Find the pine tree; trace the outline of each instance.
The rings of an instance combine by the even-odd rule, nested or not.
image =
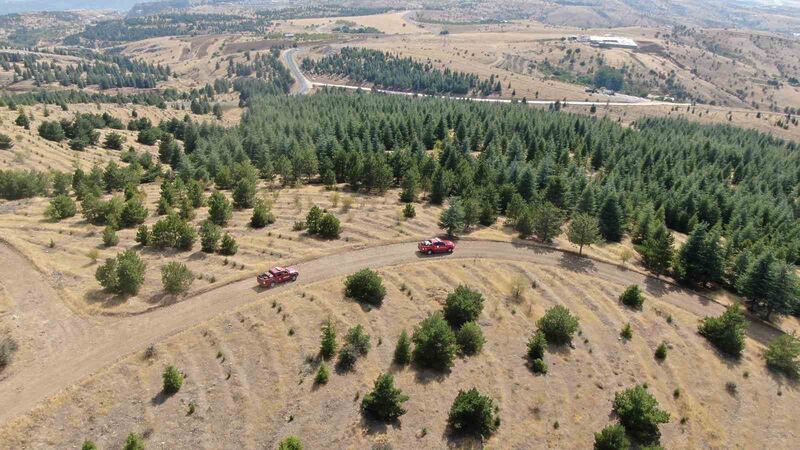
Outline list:
[[[401,333],[395,348],[394,355],[394,362],[399,365],[406,365],[410,363],[412,358],[411,347],[411,343],[407,333],[404,329]]]
[[[688,240],[680,249],[676,263],[675,271],[678,279],[692,283],[703,284],[720,280],[722,270],[722,260],[718,240],[718,236],[714,233],[708,233],[706,224],[699,224],[690,235]]]
[[[416,201],[419,182],[419,175],[416,169],[413,166],[407,170],[404,175],[401,184],[402,191],[400,197],[401,201],[407,203],[415,202]]]
[[[338,346],[336,340],[336,331],[335,326],[330,319],[327,319],[322,328],[322,333],[320,349],[320,353],[324,359],[331,359],[335,354]]]
[[[599,230],[604,239],[611,242],[617,242],[621,241],[623,234],[623,221],[622,212],[616,196],[612,194],[607,197],[599,212]]]
[[[650,270],[658,276],[667,272],[671,266],[673,258],[673,246],[674,238],[667,228],[661,223],[643,243],[643,264]]]
[[[457,232],[463,231],[465,226],[464,215],[464,211],[459,201],[452,201],[449,207],[441,213],[438,226],[447,232],[448,236],[455,236]]]
[[[362,411],[367,415],[379,420],[386,422],[395,421],[407,411],[401,405],[410,399],[400,390],[394,386],[394,378],[390,373],[379,375],[374,384],[374,389],[363,397],[361,405]]]
[[[449,179],[447,171],[439,166],[434,173],[430,196],[431,203],[441,205],[449,194]]]

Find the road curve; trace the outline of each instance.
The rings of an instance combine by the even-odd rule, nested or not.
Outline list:
[[[461,241],[454,255],[427,257],[418,254],[413,243],[392,244],[334,254],[299,264],[300,278],[296,283],[265,291],[258,288],[253,279],[246,279],[202,293],[178,303],[135,316],[107,318],[97,318],[94,326],[64,342],[60,352],[49,352],[32,362],[14,370],[0,384],[0,424],[5,423],[29,411],[48,398],[133,353],[143,350],[148,344],[161,341],[184,330],[221,314],[229,313],[242,306],[263,300],[282,290],[352,273],[363,268],[379,268],[416,262],[478,258],[521,261],[573,271],[583,272],[620,285],[640,284],[655,299],[675,305],[700,316],[721,314],[724,307],[683,289],[613,264],[579,257],[564,252],[527,244],[476,240]],[[775,330],[763,324],[753,323],[749,334],[758,341],[764,342],[777,334]],[[36,271],[26,260],[12,261],[21,270]],[[16,280],[0,279],[1,283],[12,283]],[[59,298],[51,298],[50,302],[60,302]]]
[[[298,48],[291,48],[283,51],[282,56],[284,63],[290,70],[297,83],[297,90],[293,93],[296,94],[303,95],[308,94],[313,87],[312,83],[306,78],[295,61],[294,56]]]
[[[421,94],[412,92],[397,91],[367,87],[340,84],[316,82],[310,81],[302,72],[294,59],[297,48],[293,48],[283,52],[283,60],[286,65],[299,85],[295,94],[308,95],[314,87],[326,87],[382,93],[392,95],[430,97],[453,100],[465,100],[481,102],[511,104],[520,101],[508,99],[456,96]],[[534,105],[553,105],[558,101],[561,105],[606,106],[690,106],[690,103],[677,103],[651,100],[637,97],[641,101],[623,102],[601,101],[555,100],[526,100],[527,104]]]

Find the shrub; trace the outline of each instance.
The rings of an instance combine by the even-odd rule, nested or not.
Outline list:
[[[209,198],[208,202],[209,208],[209,217],[212,222],[220,226],[225,226],[230,219],[232,212],[232,206],[225,196],[220,191],[214,191]]]
[[[410,203],[407,203],[403,209],[403,216],[408,219],[416,217],[416,213],[414,205]]]
[[[162,375],[163,381],[163,390],[165,394],[170,395],[178,392],[182,386],[183,380],[183,376],[181,372],[174,366],[170,364],[164,371]]]
[[[194,274],[190,271],[186,265],[178,262],[172,261],[163,266],[161,270],[162,282],[165,291],[170,294],[176,294],[185,292],[188,290],[194,279]]]
[[[96,278],[99,282],[106,290],[123,295],[136,295],[143,282],[146,265],[133,250],[129,249],[120,254],[114,259],[110,258],[96,270]]]
[[[305,224],[307,228],[309,234],[317,234],[319,231],[319,226],[321,219],[323,215],[323,211],[319,207],[315,205],[309,211],[306,217]]]
[[[529,359],[534,360],[543,358],[547,347],[547,341],[543,332],[538,330],[530,339],[528,343],[528,351],[527,355]]]
[[[642,386],[637,386],[615,394],[613,405],[613,410],[619,417],[622,425],[630,437],[638,443],[643,445],[656,444],[660,441],[660,432],[657,425],[669,422],[670,416],[668,412],[659,409],[657,400]]]
[[[190,250],[196,238],[196,231],[184,220],[171,212],[167,217],[156,222],[152,229],[152,241],[153,245],[159,248],[174,248],[182,250]]]
[[[221,242],[220,249],[220,254],[229,256],[234,255],[238,252],[238,245],[233,237],[226,233],[223,237]]]
[[[124,445],[123,450],[145,450],[144,441],[141,435],[134,433],[130,433],[127,437]]]
[[[411,362],[412,355],[411,350],[411,343],[407,333],[404,329],[401,333],[395,348],[394,355],[394,362],[399,365],[405,365]]]
[[[560,345],[570,343],[573,335],[578,327],[579,319],[571,314],[567,308],[561,305],[557,305],[547,310],[544,316],[537,321],[537,326],[544,335],[548,343]]]
[[[663,360],[666,358],[668,350],[667,346],[663,341],[657,348],[654,354],[655,358],[659,360]]]
[[[126,139],[125,136],[115,132],[111,132],[106,135],[104,142],[104,147],[108,149],[121,150]]]
[[[441,313],[437,312],[425,319],[416,327],[412,335],[412,341],[415,345],[412,355],[415,362],[421,366],[441,370],[449,368],[452,364],[457,348],[455,335],[450,327],[443,317]]]
[[[356,362],[358,357],[356,352],[351,345],[344,345],[339,352],[339,356],[337,362],[337,369],[341,371],[348,371],[352,369]]]
[[[320,351],[321,356],[325,359],[329,359],[333,357],[336,352],[337,347],[336,336],[336,330],[334,325],[329,318],[322,326],[322,333]]]
[[[148,209],[144,205],[140,198],[135,197],[126,201],[121,212],[121,225],[124,227],[131,227],[143,223],[147,217],[148,213]]]
[[[149,228],[145,225],[140,225],[137,230],[136,236],[135,237],[135,241],[143,246],[149,245],[151,241],[151,234]]]
[[[201,251],[208,253],[213,253],[217,251],[219,247],[219,241],[221,237],[220,228],[210,220],[206,220],[201,224],[200,231]]]
[[[445,319],[454,327],[458,327],[467,322],[476,321],[482,311],[484,299],[481,293],[476,290],[471,289],[465,285],[459,285],[454,292],[450,293],[447,297],[443,311]]]
[[[738,305],[730,305],[720,317],[705,317],[699,326],[699,333],[707,339],[718,349],[724,353],[736,357],[740,356],[745,344],[745,332],[747,324],[747,320]]]
[[[330,371],[326,363],[322,362],[319,367],[316,373],[315,378],[315,383],[319,385],[326,384],[329,380],[330,375]]]
[[[495,414],[495,407],[491,398],[481,395],[477,389],[473,388],[466,392],[460,390],[451,407],[448,417],[448,424],[455,432],[469,434],[478,435],[483,437],[491,435],[499,427],[499,419]]]
[[[112,247],[118,245],[119,239],[114,228],[110,226],[106,226],[103,232],[102,237],[103,242],[106,247]]]
[[[81,450],[97,450],[97,447],[95,443],[89,440],[85,440],[81,447]]]
[[[477,323],[473,322],[467,322],[462,325],[458,331],[457,336],[457,341],[460,348],[463,353],[471,356],[480,353],[485,342],[485,339],[481,330]]]
[[[800,357],[800,341],[796,336],[788,334],[783,334],[769,342],[768,347],[764,354],[767,365],[770,369],[781,372],[792,378],[796,378],[800,377],[800,360],[797,358]]]
[[[53,198],[45,212],[45,216],[52,221],[59,221],[66,218],[72,217],[76,214],[77,210],[75,202],[67,195],[62,194]]]
[[[366,333],[362,325],[357,325],[357,326],[350,328],[344,339],[347,346],[348,345],[356,351],[358,355],[364,356],[369,352],[370,346],[370,337]]]
[[[394,386],[394,379],[392,375],[387,373],[379,375],[374,384],[374,389],[363,397],[361,407],[364,414],[373,418],[386,422],[395,421],[407,411],[401,405],[410,398],[400,390]]]
[[[47,140],[55,142],[60,142],[65,139],[65,135],[64,131],[59,122],[53,121],[43,121],[38,128],[38,132],[41,137]]]
[[[318,227],[318,233],[321,237],[325,238],[330,239],[338,238],[341,232],[341,227],[339,219],[332,214],[327,213],[322,216],[319,222]]]
[[[626,340],[630,340],[631,339],[633,334],[632,329],[630,323],[626,323],[626,324],[621,331],[620,334],[621,337]]]
[[[278,450],[303,450],[303,446],[299,438],[293,436],[289,436],[283,440],[279,443]]]
[[[358,301],[374,305],[380,305],[386,294],[386,289],[382,284],[382,280],[378,273],[369,269],[363,269],[347,277],[345,281],[345,295]]]
[[[233,199],[233,206],[239,209],[245,209],[253,206],[257,187],[255,179],[247,178],[243,178],[237,182],[232,195]]]
[[[250,223],[251,227],[256,228],[262,228],[266,226],[275,222],[275,217],[267,207],[263,200],[257,200],[251,218]]]
[[[17,351],[18,347],[16,341],[12,338],[7,336],[0,339],[0,370],[8,366],[11,362],[13,358],[13,354]]]
[[[637,309],[641,309],[643,305],[644,301],[644,297],[638,285],[631,285],[622,293],[619,299],[622,303],[629,307]]]
[[[594,433],[595,440],[593,450],[628,450],[630,447],[630,442],[626,436],[624,427],[619,424],[610,424],[598,433]]]
[[[548,370],[548,365],[543,359],[539,358],[531,360],[531,369],[534,373],[539,374],[543,374],[541,375],[547,374]]]
[[[10,149],[14,146],[14,142],[13,141],[8,135],[0,133],[0,150],[6,150]]]

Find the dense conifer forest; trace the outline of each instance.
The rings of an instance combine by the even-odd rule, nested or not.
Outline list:
[[[401,58],[385,52],[362,48],[346,47],[336,54],[327,56],[315,61],[309,58],[304,59],[302,63],[303,70],[312,74],[342,76],[356,83],[371,83],[379,88],[410,91],[428,94],[482,95],[501,94],[503,85],[492,76],[488,79],[481,80],[475,73],[455,72],[449,69],[441,70],[434,68],[431,63],[422,63],[409,58]]]

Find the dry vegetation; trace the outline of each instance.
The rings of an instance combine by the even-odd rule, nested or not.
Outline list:
[[[648,302],[641,313],[619,307],[616,299],[625,286],[567,266],[551,267],[527,263],[484,260],[429,261],[380,270],[389,292],[382,308],[367,310],[343,297],[341,277],[267,296],[253,305],[195,327],[156,345],[156,356],[147,359],[140,351],[43,404],[31,416],[3,427],[0,438],[13,446],[46,447],[74,446],[90,437],[103,447],[118,447],[129,431],[144,432],[150,442],[168,442],[172,448],[214,447],[273,448],[285,435],[296,434],[309,447],[364,448],[383,441],[397,448],[439,448],[468,441],[451,441],[446,432],[446,411],[458,390],[476,386],[499,402],[502,425],[487,446],[520,447],[535,442],[547,447],[587,448],[593,440],[591,432],[607,425],[613,392],[643,382],[672,416],[670,424],[661,427],[666,448],[731,448],[754,440],[774,448],[788,448],[795,427],[790,419],[799,391],[769,374],[758,357],[762,344],[748,338],[746,357],[736,364],[722,358],[695,332],[697,316],[682,309],[681,303],[698,301],[681,292],[648,285]],[[397,336],[440,307],[446,293],[462,282],[479,288],[488,300],[479,322],[488,341],[481,355],[458,360],[450,372],[442,375],[412,368],[400,369],[390,364]],[[312,378],[318,363],[319,327],[330,316],[341,337],[347,328],[361,323],[372,338],[373,350],[358,362],[354,373],[334,375],[326,386],[315,386]],[[564,304],[581,318],[581,333],[572,349],[552,349],[545,355],[551,371],[545,376],[533,376],[524,364],[525,344],[537,318],[551,305]],[[362,420],[356,405],[380,371],[394,371],[397,384],[411,397],[401,426],[382,427]],[[174,364],[186,374],[185,386],[172,398],[160,396],[160,374],[167,364]],[[665,362],[654,360],[653,349],[664,340],[671,349]],[[519,300],[512,300],[510,287],[518,277],[527,281]],[[630,321],[634,333],[631,342],[620,340],[617,331]],[[717,304],[696,305],[711,315],[721,309]],[[735,395],[725,389],[728,381],[738,385]],[[190,403],[197,405],[194,414],[188,414]]]

